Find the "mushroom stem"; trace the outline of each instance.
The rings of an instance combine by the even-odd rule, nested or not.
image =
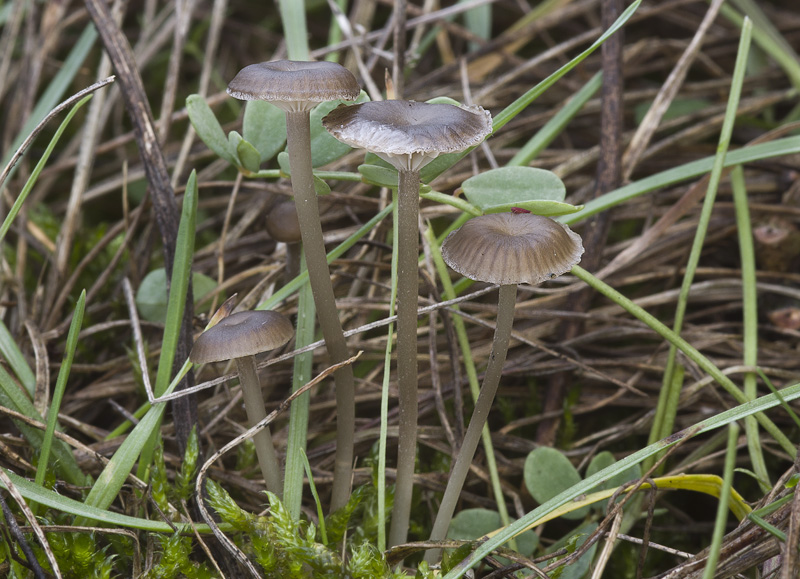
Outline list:
[[[326,256],[312,171],[310,139],[310,113],[306,111],[286,111],[288,149],[291,172],[291,179],[311,287],[321,328],[332,363],[340,363],[348,359],[349,355],[337,309]],[[347,504],[349,498],[352,469],[355,419],[354,384],[352,365],[345,365],[334,373],[337,410],[337,437],[331,505],[331,513]]]
[[[401,170],[399,176],[398,204],[397,307],[397,357],[399,400],[399,429],[396,486],[388,544],[390,547],[406,542],[410,517],[416,450],[418,401],[417,320],[418,295],[419,217],[419,171]]]
[[[267,416],[256,367],[254,356],[247,356],[236,359],[244,403],[248,418],[249,426],[253,427]],[[260,467],[265,480],[267,490],[274,493],[280,497],[282,492],[282,480],[280,464],[274,446],[268,426],[256,433],[253,438]]]
[[[481,389],[458,455],[449,475],[448,482],[432,529],[431,540],[443,540],[446,536],[448,528],[481,436],[481,432],[485,427],[491,407],[497,391],[508,349],[515,309],[517,284],[508,284],[499,286],[497,319],[492,348]],[[428,550],[425,557],[428,563],[439,559],[439,550]],[[496,497],[497,502],[502,501],[503,497]]]

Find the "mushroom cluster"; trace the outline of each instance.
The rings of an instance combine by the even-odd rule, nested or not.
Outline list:
[[[397,357],[399,400],[399,431],[396,488],[389,538],[389,546],[405,542],[409,523],[416,452],[418,400],[417,325],[418,296],[419,214],[420,170],[440,154],[460,152],[480,144],[492,129],[491,115],[481,107],[426,103],[398,100],[389,100],[337,107],[322,120],[324,127],[338,139],[354,147],[363,148],[377,155],[396,168],[399,173],[396,208],[398,228],[397,237]]]
[[[355,76],[342,66],[331,62],[305,62],[282,60],[250,65],[241,70],[229,84],[228,91],[230,95],[243,100],[266,100],[285,111],[291,180],[310,282],[321,330],[332,362],[339,363],[349,359],[349,352],[339,317],[327,262],[312,171],[310,136],[310,111],[321,102],[336,100],[355,100],[361,92]],[[355,405],[353,372],[351,365],[344,365],[334,373],[337,407],[337,440],[331,510],[335,510],[345,505],[349,497],[352,474]]]

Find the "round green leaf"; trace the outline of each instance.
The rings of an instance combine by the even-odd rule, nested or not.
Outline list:
[[[597,492],[603,490],[615,489],[632,480],[638,480],[641,476],[641,470],[639,465],[635,465],[625,470],[616,474],[599,484],[592,492]],[[607,451],[603,451],[594,456],[587,467],[586,474],[587,478],[604,469],[614,464],[616,460],[611,452]],[[608,499],[594,504],[593,508],[605,511]]]
[[[525,461],[523,473],[525,485],[532,496],[538,503],[542,504],[571,487],[581,482],[581,478],[578,472],[566,456],[554,448],[546,447],[540,447],[530,452]],[[579,519],[586,516],[588,509],[584,507],[563,516],[568,519]]]
[[[253,145],[260,154],[260,163],[270,159],[283,149],[286,140],[286,119],[285,112],[269,102],[256,100],[247,102],[243,118],[243,138]]]
[[[168,302],[167,295],[166,273],[164,268],[159,268],[146,275],[137,291],[135,299],[140,316],[147,321],[161,323],[165,322]],[[199,272],[193,272],[192,277],[194,303],[197,304],[197,300],[213,290],[217,285],[215,280]]]
[[[362,90],[355,102],[341,100],[324,102],[313,109],[310,114],[310,123],[312,162],[314,167],[323,166],[345,155],[351,151],[351,147],[332,136],[322,125],[321,119],[341,104],[350,105],[368,101],[370,97]]]
[[[261,157],[259,151],[254,146],[242,138],[237,145],[237,155],[243,166],[246,170],[254,173],[259,171],[260,167]]]
[[[563,206],[572,207],[563,203],[566,193],[565,185],[553,172],[531,167],[504,167],[487,171],[463,181],[462,188],[465,196],[472,204],[477,206],[487,213],[508,210],[512,207],[521,207],[533,211],[531,207],[547,209],[549,205],[540,202],[556,202]],[[538,206],[532,202],[539,202]],[[557,209],[557,205],[550,210]]]
[[[288,153],[284,151],[279,154],[277,158],[281,173],[291,178],[291,168]],[[319,196],[330,194],[331,190],[329,185],[322,179],[313,174],[313,178],[316,194]]]
[[[222,128],[214,114],[206,102],[204,98],[197,94],[193,94],[186,98],[186,107],[188,115],[192,125],[200,138],[206,145],[220,157],[226,160],[232,164],[235,164],[235,157],[234,153],[235,149],[229,149],[229,142]]]
[[[464,509],[452,519],[447,535],[448,538],[458,540],[476,540],[503,526],[500,514],[496,511],[480,508]],[[538,536],[530,530],[516,537],[517,546],[521,554],[529,556],[533,553],[538,543]]]
[[[361,173],[363,181],[369,184],[384,187],[396,189],[398,186],[398,173],[395,169],[373,164],[366,163],[358,166],[358,171]]]

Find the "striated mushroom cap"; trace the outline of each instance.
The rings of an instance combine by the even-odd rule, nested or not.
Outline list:
[[[309,110],[321,102],[336,100],[355,100],[360,93],[360,87],[352,73],[342,66],[336,63],[324,61],[315,62],[281,60],[250,65],[242,69],[229,84],[227,90],[228,94],[240,100],[265,100],[284,110],[296,111]]]
[[[361,148],[374,153],[400,170],[418,170],[441,154],[459,152],[481,143],[492,130],[491,114],[478,106],[458,106],[447,104],[437,104],[398,100],[388,100],[362,103],[350,106],[341,105],[322,119],[323,125],[336,138],[354,147]]]
[[[194,363],[208,363],[251,356],[280,347],[290,340],[294,334],[294,329],[288,318],[276,311],[264,310],[255,310],[234,313],[200,335],[196,341],[190,355],[190,360]]]
[[[584,250],[580,236],[561,223],[549,218],[529,213],[514,213],[510,212],[485,215],[473,218],[448,236],[442,246],[442,255],[445,261],[452,269],[470,279],[502,285],[523,283],[538,284],[567,272],[579,262]]]

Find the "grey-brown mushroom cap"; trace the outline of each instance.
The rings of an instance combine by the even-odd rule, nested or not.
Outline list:
[[[269,101],[285,110],[311,109],[317,103],[334,100],[355,100],[360,93],[359,84],[351,72],[337,63],[324,61],[300,61],[280,60],[250,65],[242,69],[228,85],[227,92],[235,98],[242,100],[262,100]]]
[[[449,235],[442,245],[442,255],[446,263],[455,271],[471,279],[502,285],[523,283],[538,284],[567,272],[579,262],[584,250],[580,236],[561,223],[549,218],[528,213],[515,213],[509,212],[479,216],[468,221],[460,228]]]
[[[286,243],[299,243],[302,238],[300,225],[296,210],[295,201],[286,201],[278,202],[270,211],[266,220],[266,228],[268,233],[274,240]]]
[[[294,329],[288,318],[278,312],[267,310],[253,310],[234,313],[200,335],[196,340],[189,359],[194,363],[205,363],[228,360],[250,356],[277,348],[288,342],[294,336]]]
[[[438,104],[399,100],[368,102],[349,106],[341,105],[323,118],[323,125],[336,138],[354,147],[363,148],[378,155],[399,168],[392,157],[418,156],[428,162],[440,154],[460,152],[481,143],[492,130],[492,121],[489,112],[478,106]]]

